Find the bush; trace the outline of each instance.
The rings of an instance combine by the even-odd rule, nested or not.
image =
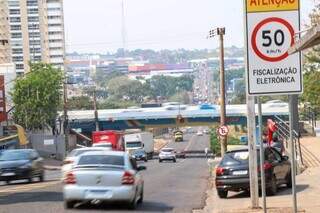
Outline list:
[[[210,135],[210,147],[211,151],[216,155],[214,156],[221,156],[221,146],[219,140],[219,138],[216,132],[216,128],[211,128]],[[228,145],[242,145],[239,139],[233,136],[228,136]]]

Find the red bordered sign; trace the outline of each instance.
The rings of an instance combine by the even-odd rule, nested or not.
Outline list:
[[[227,136],[229,132],[229,130],[227,126],[222,126],[218,128],[217,131],[220,136]]]

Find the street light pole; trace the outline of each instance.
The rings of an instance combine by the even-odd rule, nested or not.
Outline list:
[[[226,116],[225,91],[225,80],[224,53],[224,41],[225,29],[224,27],[222,28],[217,28],[209,32],[209,38],[211,38],[217,35],[219,36],[220,50],[220,56],[219,54],[220,60],[220,126],[224,126],[226,123]],[[227,136],[222,136],[220,137],[221,151],[221,155],[223,158],[223,156],[227,150]]]

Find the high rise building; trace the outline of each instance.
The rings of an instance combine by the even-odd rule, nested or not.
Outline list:
[[[0,0],[0,64],[7,63],[11,62],[11,51],[9,43],[10,37],[9,24],[8,9],[7,0]]]
[[[12,62],[14,62],[16,66],[16,72],[19,74],[29,71],[29,62],[38,62],[40,61],[53,64],[54,66],[63,68],[64,52],[64,34],[62,0],[7,0],[8,4],[10,31],[10,37],[9,44],[11,45],[12,55]]]
[[[46,0],[47,4],[47,19],[48,23],[49,55],[49,62],[55,66],[63,68],[64,63],[65,49],[64,27],[63,8],[63,4],[62,0]]]

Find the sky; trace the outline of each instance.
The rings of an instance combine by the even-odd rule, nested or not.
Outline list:
[[[218,39],[206,39],[209,30],[218,27],[226,27],[225,46],[232,46],[243,47],[244,40],[243,29],[243,0],[124,0],[125,16],[126,46],[127,49],[176,49],[180,48],[191,49],[212,49],[218,47]],[[122,0],[64,0],[64,7],[66,42],[66,48],[67,52],[71,52],[76,51],[82,53],[100,53],[113,52],[123,47],[122,36]],[[312,9],[314,0],[301,0],[301,11],[302,23],[307,23],[308,19],[307,15]]]

